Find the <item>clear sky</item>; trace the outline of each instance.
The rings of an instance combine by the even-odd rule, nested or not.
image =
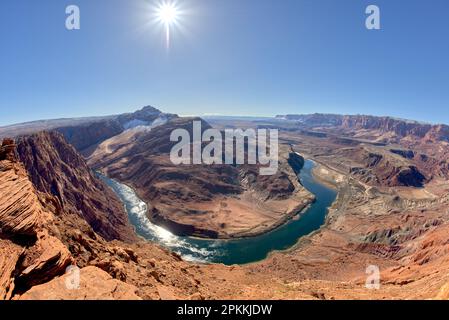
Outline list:
[[[186,115],[216,114],[269,116],[278,114],[324,112],[329,113],[389,115],[425,121],[449,123],[449,0],[180,0],[181,23],[172,33],[170,50],[165,49],[163,27],[154,23],[153,7],[158,1],[136,0],[1,0],[0,8],[0,125],[39,119],[112,114],[132,111],[145,105],[153,105],[165,111]],[[370,31],[365,28],[365,9],[370,4],[379,5],[381,12],[381,31]],[[69,31],[65,29],[66,5],[77,4],[81,11],[81,30]]]

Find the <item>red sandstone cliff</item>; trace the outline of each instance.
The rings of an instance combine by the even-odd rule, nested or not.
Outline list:
[[[68,144],[62,135],[56,132],[42,132],[20,138],[16,140],[18,157],[23,164],[35,188],[43,194],[52,196],[52,204],[56,210],[57,214],[70,215],[78,215],[88,222],[90,226],[107,240],[117,239],[126,240],[134,240],[132,228],[131,228],[123,205],[116,195],[99,179],[95,175],[83,159],[72,146]]]
[[[449,126],[445,125],[434,125],[389,117],[381,117],[366,115],[346,115],[324,114],[312,114],[310,115],[296,115],[276,116],[280,119],[284,119],[292,121],[296,121],[304,125],[312,127],[323,127],[347,130],[371,130],[381,134],[391,133],[393,139],[400,139],[408,136],[412,136],[417,138],[434,141],[449,141]]]

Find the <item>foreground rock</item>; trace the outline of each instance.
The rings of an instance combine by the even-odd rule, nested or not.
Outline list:
[[[56,238],[48,235],[48,231],[44,229],[38,232],[37,241],[24,252],[19,263],[16,267],[21,270],[15,282],[24,289],[46,282],[59,275],[64,273],[66,269],[73,261],[71,254],[64,244]]]
[[[142,300],[136,293],[138,289],[136,287],[114,279],[107,273],[95,267],[87,267],[80,270],[79,279],[79,287],[77,288],[70,284],[72,280],[73,275],[69,274],[57,278],[45,284],[34,287],[21,296],[19,300],[109,300]]]
[[[0,241],[1,245],[0,256],[0,299],[10,299],[14,291],[23,291],[33,286],[47,281],[52,278],[65,272],[65,268],[72,262],[71,253],[58,239],[48,235],[47,226],[52,223],[52,214],[44,209],[38,199],[35,189],[21,163],[17,161],[15,149],[2,148],[0,155]],[[1,146],[11,145],[11,140],[5,140]]]
[[[11,299],[15,286],[14,279],[14,275],[17,263],[21,255],[24,253],[25,249],[22,247],[13,243],[12,241],[0,239],[0,300],[6,300]]]

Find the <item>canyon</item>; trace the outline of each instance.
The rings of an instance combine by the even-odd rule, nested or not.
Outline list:
[[[134,113],[97,118],[52,120],[0,128],[0,136],[4,138],[0,151],[0,299],[449,299],[449,192],[448,173],[449,131],[446,125],[433,125],[388,117],[329,115],[324,114],[279,116],[271,119],[213,119],[185,118],[163,113],[150,106]],[[250,237],[269,232],[296,217],[316,199],[297,179],[305,158],[316,162],[313,174],[315,179],[338,191],[337,199],[329,209],[325,223],[320,229],[300,239],[296,245],[283,252],[272,252],[265,260],[249,264],[228,266],[184,261],[179,255],[136,235],[119,198],[97,175],[95,171],[132,187],[149,208],[148,219],[178,235],[217,239]],[[257,165],[174,166],[170,161],[169,154],[174,142],[170,141],[171,130],[181,128],[191,132],[193,120],[202,121],[202,128],[275,128],[279,130],[279,171],[274,176],[260,176]],[[365,288],[366,269],[370,264],[381,269],[381,286],[378,291]],[[66,290],[66,268],[71,265],[80,267],[81,285],[80,290]]]
[[[170,140],[171,131],[182,128],[192,133],[192,122],[196,119],[180,118],[144,133],[140,132],[130,138],[112,138],[113,141],[107,140],[87,159],[92,168],[133,187],[141,198],[150,205],[150,220],[177,234],[210,238],[231,238],[256,235],[273,229],[294,216],[303,209],[312,201],[312,197],[298,182],[295,174],[288,163],[289,154],[288,150],[281,152],[280,169],[274,176],[260,176],[258,165],[175,165],[170,160],[170,152],[176,143]],[[210,126],[205,123],[202,127],[205,131]]]

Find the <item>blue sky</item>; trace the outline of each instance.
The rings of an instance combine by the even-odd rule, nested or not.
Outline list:
[[[165,48],[162,27],[153,23],[152,8],[157,1],[135,0],[1,0],[0,5],[0,125],[39,119],[112,114],[132,111],[145,105],[154,105],[165,111],[187,115],[215,114],[268,116],[277,114],[322,112],[331,113],[388,115],[440,123],[449,123],[449,1],[442,0],[180,0],[181,25],[173,31],[170,51]],[[365,28],[365,9],[370,3],[380,6],[382,31],[370,31]],[[65,7],[71,4],[77,4],[81,11],[81,30],[69,31],[65,28]]]

